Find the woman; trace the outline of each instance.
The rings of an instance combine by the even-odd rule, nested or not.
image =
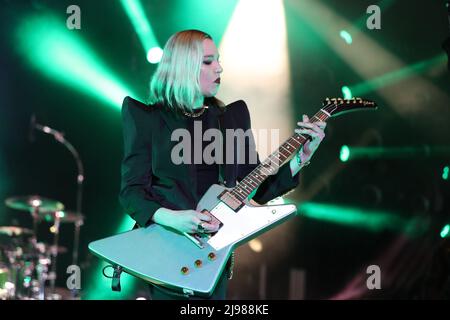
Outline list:
[[[120,202],[128,214],[142,227],[157,223],[183,233],[206,232],[215,232],[218,228],[207,213],[201,213],[194,210],[200,198],[212,184],[222,183],[228,187],[232,187],[254,169],[258,163],[240,163],[236,161],[224,164],[207,161],[202,157],[207,143],[196,138],[194,131],[200,127],[203,134],[209,129],[224,130],[235,129],[250,130],[250,117],[246,104],[242,101],[237,101],[226,106],[215,97],[220,85],[220,76],[223,70],[218,60],[219,56],[216,46],[209,34],[196,30],[187,30],[174,34],[165,45],[163,56],[152,79],[150,87],[150,104],[146,105],[128,97],[124,100],[122,109],[124,136],[124,156],[122,164],[122,185],[120,195]],[[296,156],[260,185],[252,199],[259,203],[264,203],[291,190],[298,185],[298,172],[310,159],[324,137],[325,122],[310,123],[305,115],[303,121],[298,123],[297,133],[309,135],[311,139]],[[178,141],[173,140],[176,129],[190,133],[191,149],[184,149],[183,154],[174,152]],[[172,299],[180,296],[150,284],[153,299]],[[227,275],[224,273],[211,299],[225,299]],[[233,148],[243,148],[246,155],[245,159],[250,159],[250,154],[256,152],[252,141],[246,140],[243,146],[235,146],[233,141],[225,141],[225,145],[232,143]]]

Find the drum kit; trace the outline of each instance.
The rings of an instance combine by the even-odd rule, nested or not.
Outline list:
[[[26,212],[31,216],[33,223],[33,229],[14,226],[0,226],[0,300],[50,300],[71,299],[70,291],[55,287],[56,275],[56,264],[58,255],[66,253],[67,249],[58,245],[60,229],[60,223],[73,223],[78,228],[84,223],[84,216],[77,212],[64,211],[64,206],[61,202],[35,195],[30,196],[12,197],[5,200],[6,206],[12,209]],[[38,225],[42,222],[48,222],[52,224],[50,231],[53,235],[53,241],[52,245],[42,242],[38,242],[37,233]]]

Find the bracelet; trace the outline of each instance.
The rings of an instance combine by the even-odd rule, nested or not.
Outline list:
[[[300,153],[297,153],[297,163],[300,167],[301,168],[308,166],[310,163],[310,161],[308,161],[302,164],[300,156]]]

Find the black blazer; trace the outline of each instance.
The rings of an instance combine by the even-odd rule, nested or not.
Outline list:
[[[196,193],[196,177],[194,164],[183,164],[177,165],[171,162],[171,150],[179,142],[171,140],[172,131],[178,128],[186,128],[188,119],[181,118],[157,105],[146,105],[127,96],[123,101],[122,110],[124,149],[124,155],[121,168],[121,188],[119,198],[120,203],[127,213],[141,226],[146,226],[150,224],[153,215],[161,206],[176,210],[195,209],[199,199]],[[289,165],[284,165],[279,169],[277,174],[269,177],[258,189],[253,198],[256,202],[264,203],[293,189],[298,185],[298,175],[292,177]],[[244,101],[240,100],[225,107],[222,113],[220,129],[241,129],[246,130],[250,128],[250,117],[248,109]],[[255,168],[258,164],[240,164],[235,163],[222,165],[221,170],[226,187],[232,187]]]

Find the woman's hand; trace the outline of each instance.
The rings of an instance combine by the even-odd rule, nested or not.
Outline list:
[[[326,122],[317,122],[311,123],[307,115],[303,115],[303,122],[297,122],[298,128],[294,130],[297,133],[309,136],[312,138],[306,142],[300,150],[298,156],[300,157],[301,163],[305,163],[309,161],[314,153],[315,152],[325,136],[324,130],[326,126]]]
[[[210,223],[212,219],[210,215],[193,210],[173,210],[165,208],[159,208],[152,217],[153,221],[161,225],[169,227],[174,229],[182,233],[209,233],[216,232],[220,226]]]

